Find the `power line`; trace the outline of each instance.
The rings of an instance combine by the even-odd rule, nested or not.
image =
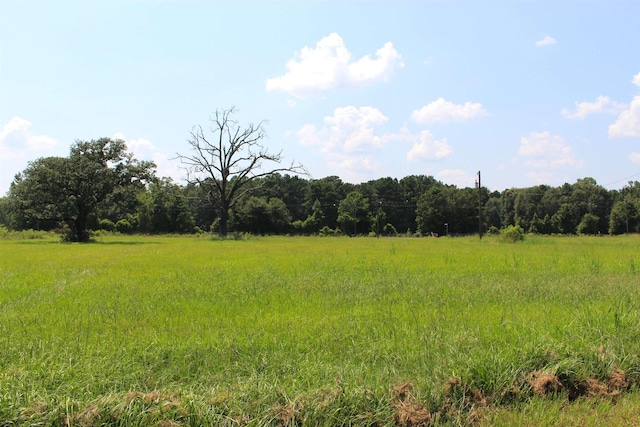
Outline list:
[[[614,184],[625,181],[628,181],[629,179],[640,175],[640,173],[636,173],[636,174],[630,176],[607,184],[604,184],[603,187],[607,187]]]

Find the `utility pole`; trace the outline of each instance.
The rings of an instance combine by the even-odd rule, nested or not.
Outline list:
[[[478,178],[477,180],[478,192],[478,207],[479,229],[479,235],[480,241],[482,238],[482,221],[482,200],[481,179],[481,173],[479,170],[477,174]]]

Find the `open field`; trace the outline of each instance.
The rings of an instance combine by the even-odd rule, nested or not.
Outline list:
[[[518,244],[501,243],[497,239],[447,238],[297,238],[275,237],[219,241],[204,237],[106,236],[91,244],[64,244],[54,240],[0,240],[0,426],[29,425],[81,426],[100,425],[425,425],[436,424],[555,425],[577,424],[640,425],[640,312],[640,240],[637,236],[530,238]]]

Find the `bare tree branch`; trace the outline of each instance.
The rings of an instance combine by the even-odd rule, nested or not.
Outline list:
[[[233,116],[238,110],[233,108],[222,110],[216,110],[210,118],[210,132],[215,137],[215,142],[207,138],[201,126],[194,126],[187,141],[192,151],[191,155],[177,154],[176,158],[180,160],[187,175],[187,183],[204,187],[208,187],[209,193],[218,193],[220,202],[217,207],[219,216],[219,233],[222,238],[227,234],[228,213],[242,197],[256,189],[248,183],[257,179],[283,172],[308,175],[307,171],[302,164],[293,162],[289,165],[263,169],[263,164],[268,163],[281,164],[283,152],[271,153],[261,143],[267,137],[264,128],[266,122],[262,121],[256,125],[251,123],[242,128]]]

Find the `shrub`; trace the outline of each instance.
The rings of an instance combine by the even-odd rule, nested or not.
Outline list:
[[[396,236],[398,233],[396,229],[391,223],[387,223],[384,227],[383,230],[383,234],[389,236]]]
[[[319,235],[322,236],[330,236],[334,235],[334,230],[329,227],[325,225],[325,226],[320,229],[319,231]]]
[[[122,233],[129,233],[131,232],[133,228],[130,222],[126,219],[121,219],[115,224],[115,228],[117,232]]]
[[[106,231],[111,232],[115,231],[116,227],[116,226],[111,220],[107,219],[101,219],[99,222],[99,229],[102,230]]]
[[[501,237],[502,241],[510,243],[515,243],[524,240],[524,231],[522,227],[518,226],[511,225],[504,229],[501,233]]]

